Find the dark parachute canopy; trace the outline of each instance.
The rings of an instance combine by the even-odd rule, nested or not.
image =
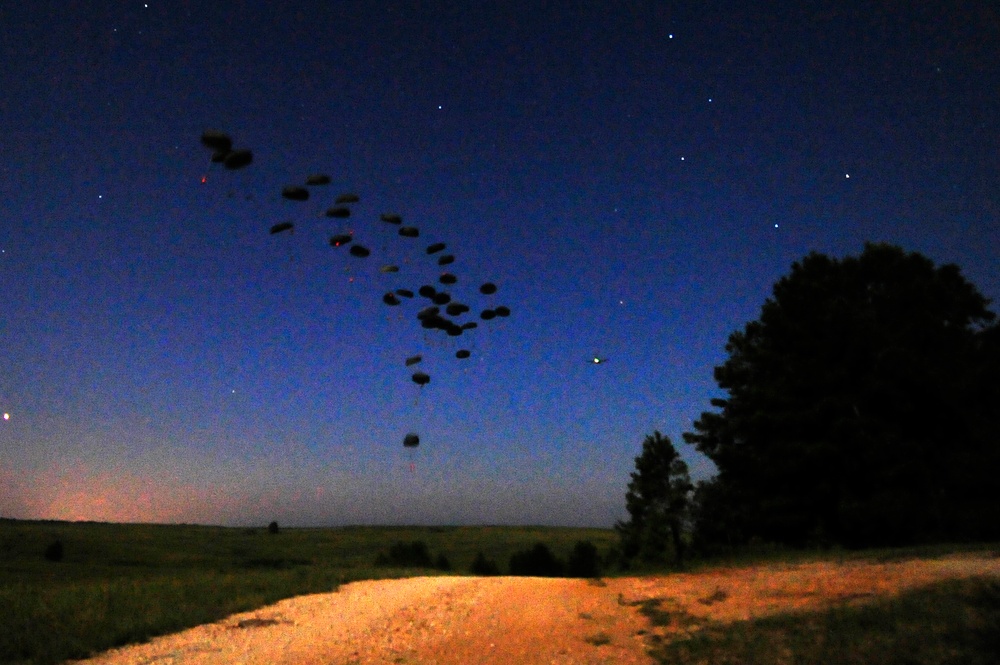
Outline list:
[[[242,168],[252,163],[253,159],[251,150],[246,149],[241,149],[228,152],[223,159],[223,164],[227,169],[234,170]]]
[[[306,180],[306,184],[310,186],[326,185],[331,183],[331,179],[329,175],[323,174],[315,174],[307,176]]]
[[[340,195],[335,199],[334,203],[338,205],[343,204],[352,203],[356,203],[360,201],[360,197],[356,194],[352,193],[345,193]]]
[[[232,149],[232,139],[228,134],[215,130],[207,130],[202,134],[201,141],[203,145],[217,152],[229,153]]]
[[[282,196],[287,199],[297,201],[305,201],[309,199],[309,190],[304,187],[298,186],[285,186],[282,191]]]
[[[273,225],[270,229],[270,234],[275,234],[280,233],[284,231],[293,229],[294,225],[292,222],[283,222]]]
[[[338,205],[327,209],[325,213],[327,217],[344,219],[350,217],[351,213],[349,207]]]
[[[404,447],[410,448],[414,448],[419,446],[419,436],[415,433],[412,432],[405,435],[403,443]]]

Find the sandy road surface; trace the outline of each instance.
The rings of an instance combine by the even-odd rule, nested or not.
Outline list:
[[[577,579],[432,577],[350,583],[336,592],[291,598],[270,606],[137,645],[116,649],[79,663],[90,665],[134,664],[183,665],[402,663],[649,663],[646,644],[655,635],[668,639],[685,630],[697,630],[698,620],[734,621],[783,611],[820,609],[833,603],[858,602],[948,578],[987,574],[1000,576],[1000,558],[953,556],[938,559],[905,561],[879,564],[858,562],[762,566],[653,577],[611,579],[596,583]],[[671,627],[653,629],[636,604],[649,599],[661,599],[661,609],[688,614],[695,622],[675,621]]]

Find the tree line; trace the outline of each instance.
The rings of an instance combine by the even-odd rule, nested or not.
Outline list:
[[[626,493],[627,519],[617,523],[623,560],[661,560],[671,555],[681,564],[686,554],[709,556],[761,542],[796,548],[835,546],[857,548],[1000,539],[1000,498],[993,488],[1000,469],[1000,327],[987,299],[951,264],[936,266],[924,256],[891,245],[867,243],[861,255],[837,260],[813,251],[775,284],[757,319],[728,337],[726,362],[714,368],[714,379],[727,396],[710,400],[715,410],[702,413],[682,439],[713,461],[719,473],[694,485],[672,441],[656,431],[645,439]]]

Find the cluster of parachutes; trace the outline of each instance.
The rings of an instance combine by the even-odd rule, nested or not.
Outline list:
[[[426,283],[414,288],[398,288],[385,292],[381,299],[385,306],[395,308],[419,297],[428,302],[415,313],[414,320],[424,331],[439,331],[449,337],[458,338],[477,328],[480,323],[472,318],[462,319],[474,310],[470,305],[455,299],[451,290],[462,280],[445,268],[455,262],[455,256],[447,251],[446,243],[436,242],[426,246],[424,254],[436,264],[438,272],[437,285]],[[230,135],[210,129],[202,134],[201,143],[212,151],[211,162],[232,170],[244,168],[253,162],[252,150],[242,148],[235,149]],[[281,195],[286,200],[297,202],[309,202],[314,190],[331,184],[331,176],[324,174],[313,174],[306,177],[303,184],[289,185],[282,188]],[[368,247],[356,241],[354,231],[348,228],[329,237],[329,245],[335,250],[346,248],[348,254],[357,259],[368,259],[372,253]],[[380,213],[374,224],[396,229],[397,236],[410,243],[421,236],[418,227],[404,225],[401,215],[390,212]],[[336,220],[347,220],[352,218],[354,211],[352,205],[360,202],[360,197],[353,193],[344,193],[335,197],[332,205],[325,210],[324,216]],[[506,305],[478,308],[478,318],[484,322],[509,316],[511,312]],[[294,233],[294,221],[283,221],[270,226],[270,234]],[[488,281],[479,284],[477,291],[481,295],[489,297],[499,291],[495,283]],[[409,378],[421,388],[431,381],[430,375],[422,371],[414,371]],[[404,436],[403,447],[416,448],[420,441],[418,434],[411,432]],[[417,354],[406,357],[402,364],[408,368],[421,363],[424,356]],[[387,263],[380,268],[381,274],[401,273],[399,264]],[[455,359],[465,360],[473,356],[470,348],[461,348],[454,352]]]

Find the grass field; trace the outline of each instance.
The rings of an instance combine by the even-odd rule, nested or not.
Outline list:
[[[331,591],[347,581],[430,574],[438,571],[375,567],[374,560],[397,542],[423,541],[434,558],[445,554],[454,573],[466,574],[479,551],[506,572],[510,555],[543,541],[558,557],[565,559],[577,541],[589,540],[603,556],[618,539],[612,530],[520,527],[351,527],[331,529],[283,529],[271,535],[266,528],[251,529],[181,525],[141,525],[0,520],[0,663],[54,663],[215,620],[301,594]],[[57,562],[45,559],[45,550],[58,539],[63,545],[63,558]]]
[[[506,573],[510,555],[542,542],[564,560],[578,540],[591,541],[603,557],[618,540],[613,530],[534,527],[353,527],[330,529],[285,529],[270,535],[266,528],[251,529],[178,525],[138,525],[0,520],[0,663],[52,664],[219,619],[297,595],[330,591],[349,581],[435,573],[439,571],[374,567],[375,558],[398,542],[424,541],[432,558],[447,556],[454,574],[466,574],[479,551]],[[654,655],[661,663],[870,663],[944,665],[1000,662],[1000,581],[983,579],[941,584],[862,607],[843,607],[820,613],[779,616],[727,625],[702,625],[691,640],[658,645]],[[963,550],[996,552],[996,546],[943,546],[855,552],[790,552],[764,548],[726,559],[694,563],[688,570],[724,565],[859,559],[886,561],[915,557],[932,557]],[[671,615],[650,602],[640,609],[655,623],[691,623],[692,617]],[[46,560],[45,550],[58,539],[64,547],[61,561]],[[627,575],[666,571],[638,570]]]
[[[992,577],[947,581],[861,606],[842,606],[819,612],[786,614],[725,625],[714,625],[689,616],[663,612],[654,603],[642,609],[653,623],[661,625],[679,624],[691,631],[692,638],[658,645],[652,653],[657,662],[667,665],[740,665],[751,663],[774,665],[840,665],[877,663],[881,665],[994,665],[1000,661],[1000,580]]]

